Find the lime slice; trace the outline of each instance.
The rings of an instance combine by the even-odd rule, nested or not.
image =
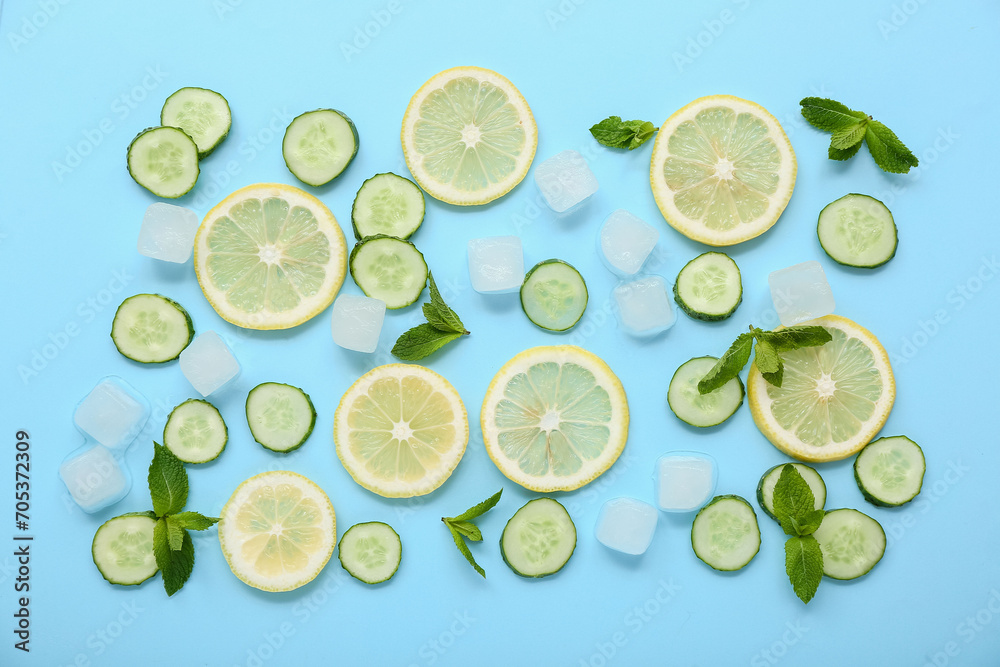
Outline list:
[[[427,494],[439,487],[451,474],[464,454],[468,439],[468,422],[465,408],[456,390],[446,379],[421,365],[391,364],[374,368],[357,380],[344,395],[335,413],[334,437],[337,453],[345,468],[361,486],[384,497],[410,497]]]
[[[537,126],[527,102],[511,82],[496,72],[478,67],[457,67],[439,73],[426,82],[413,96],[403,118],[401,140],[407,166],[419,185],[433,197],[451,204],[464,205],[484,204],[505,195],[525,177],[531,164],[537,144]]]
[[[576,489],[590,482],[610,467],[622,452],[628,435],[629,411],[624,389],[610,368],[598,357],[576,346],[540,346],[521,352],[503,366],[490,383],[482,406],[481,423],[487,453],[505,476],[528,489],[541,492]]]
[[[747,384],[749,405],[758,428],[778,449],[800,460],[818,462],[839,460],[858,452],[876,435],[885,423],[894,401],[895,384],[887,353],[872,333],[846,318],[831,315],[804,323],[826,327],[833,339],[824,345],[782,352],[784,371],[782,386],[777,387],[766,382],[754,363],[750,367]]]
[[[698,99],[674,113],[659,130],[652,153],[650,177],[654,198],[668,223],[689,238],[713,246],[731,245],[759,236],[775,223],[790,199],[796,178],[796,160],[791,145],[777,120],[762,107],[752,102],[728,95],[714,95]]]
[[[205,296],[221,317],[233,324],[249,329],[284,329],[303,323],[323,311],[334,299],[343,281],[346,270],[346,245],[343,233],[329,209],[314,197],[296,188],[281,184],[255,184],[233,192],[207,214],[195,238],[194,261],[197,277]]]
[[[334,510],[327,496],[319,486],[304,476],[288,471],[273,471],[260,474],[245,481],[238,487],[222,510],[218,531],[222,550],[233,573],[245,583],[260,590],[276,592],[293,590],[313,580],[328,562],[336,545],[336,522]]]

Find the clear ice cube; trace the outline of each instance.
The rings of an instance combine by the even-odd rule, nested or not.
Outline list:
[[[717,480],[717,466],[714,458],[708,455],[695,452],[671,452],[660,457],[655,464],[655,494],[657,505],[661,510],[669,512],[689,512],[698,509],[711,499],[715,491]]]
[[[598,239],[601,258],[607,268],[618,275],[626,277],[636,274],[643,265],[657,243],[659,236],[657,229],[626,210],[618,209],[608,216],[601,227]]]
[[[619,322],[625,331],[636,336],[653,336],[668,329],[675,323],[675,315],[669,289],[665,280],[660,276],[652,275],[638,278],[631,281],[621,283],[613,289],[613,293]]]
[[[524,280],[524,260],[521,239],[516,236],[500,236],[472,239],[468,240],[468,260],[470,277],[473,288],[480,293],[505,293],[519,290]]]
[[[768,280],[773,303],[782,325],[791,326],[833,313],[835,308],[835,303],[831,288],[827,280],[821,264],[817,261],[808,261],[770,273]]]
[[[160,202],[149,205],[142,221],[137,247],[140,254],[156,259],[176,263],[184,263],[189,259],[193,251],[194,240],[199,224],[199,219],[196,213],[187,208]]]
[[[182,372],[196,391],[206,397],[219,390],[237,377],[240,372],[240,365],[228,346],[215,331],[206,331],[195,338],[180,354],[180,367]]]
[[[131,485],[130,479],[112,452],[101,443],[78,450],[65,459],[59,467],[59,474],[75,502],[86,512],[96,512],[122,499],[128,492]]]
[[[581,204],[598,190],[598,183],[586,160],[578,151],[566,150],[540,163],[534,171],[535,182],[549,207],[557,213],[564,213]]]
[[[626,554],[641,555],[646,551],[651,543],[658,519],[658,513],[653,505],[628,497],[620,497],[606,501],[599,514],[595,531],[598,541],[610,548]]]
[[[78,428],[99,443],[110,449],[123,449],[129,446],[146,424],[150,411],[149,403],[138,391],[119,378],[108,377],[101,380],[79,404],[74,413],[74,421]]]
[[[335,343],[342,348],[367,353],[376,351],[385,316],[386,306],[385,301],[364,296],[340,294],[333,305],[331,323],[332,336]]]

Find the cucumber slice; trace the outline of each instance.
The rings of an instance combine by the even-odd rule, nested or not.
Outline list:
[[[700,394],[697,387],[698,383],[716,364],[717,358],[708,356],[691,359],[680,366],[675,372],[670,382],[667,393],[668,406],[681,421],[696,427],[711,427],[722,423],[732,416],[742,404],[744,396],[744,387],[739,377],[734,378],[719,388],[707,394]]]
[[[875,268],[888,262],[895,254],[898,243],[897,230],[891,211],[880,201],[867,195],[851,193],[829,204],[820,212],[817,228],[819,242],[827,255],[840,264],[860,268]]]
[[[194,186],[199,176],[198,151],[196,144],[185,132],[175,127],[157,127],[144,130],[134,138],[127,150],[127,164],[130,175],[137,183],[159,197],[168,198],[178,198],[190,191]]]
[[[758,553],[761,540],[755,512],[746,500],[736,495],[721,495],[714,498],[698,512],[692,524],[691,535],[692,546],[696,556],[714,569],[722,571],[734,571],[745,567]]]
[[[248,425],[255,440],[264,447],[276,452],[287,453],[301,447],[311,434],[315,423],[316,413],[309,396],[300,388],[285,384],[272,382],[267,382],[258,385],[249,392],[246,402],[246,413]]]
[[[565,331],[571,328],[581,319],[588,302],[588,293],[585,281],[577,269],[571,265],[559,259],[549,259],[537,264],[527,272],[520,290],[520,297],[522,309],[530,321],[542,329],[553,331]]]
[[[163,434],[163,443],[177,458],[186,463],[197,464],[204,463],[216,459],[224,449],[228,440],[228,429],[221,415],[215,406],[203,399],[190,399],[174,407],[167,419]]]
[[[834,579],[848,580],[857,578],[869,572],[883,556],[886,544],[885,534],[880,524],[874,519],[854,509],[838,509],[826,513],[820,526],[812,535],[820,544],[823,555],[823,565],[824,575]]]
[[[925,460],[921,448],[912,440],[904,436],[891,436],[872,441],[861,450],[854,462],[854,476],[859,488],[866,499],[876,506],[891,507],[902,505],[914,499],[920,492],[925,471]]]
[[[354,525],[347,530],[341,539],[339,547],[339,559],[345,570],[355,578],[367,584],[377,584],[388,580],[395,574],[400,564],[402,550],[400,536],[388,525],[381,522],[368,522]]]
[[[317,186],[326,184],[341,174],[358,152],[359,138],[356,128],[351,119],[341,112],[333,109],[319,109],[304,113],[293,119],[286,130],[282,144],[282,154],[287,167],[294,176],[308,185]]]
[[[366,237],[381,234],[406,239],[420,227],[425,213],[425,203],[423,194],[419,187],[410,180],[392,173],[382,173],[365,180],[355,198],[352,210],[352,225],[355,237],[360,240]]]
[[[104,578],[110,583],[120,585],[138,585],[153,576],[158,570],[153,549],[153,532],[157,521],[150,511],[145,513],[129,513],[110,519],[100,526],[96,532],[92,544],[92,553],[93,561]]]
[[[673,287],[674,299],[681,309],[693,318],[705,321],[716,321],[723,320],[731,316],[742,301],[742,287],[740,271],[734,260],[724,253],[718,252],[707,252],[689,261],[681,270]]]
[[[419,297],[427,281],[428,268],[423,256],[411,242],[385,235],[375,235],[361,240],[351,252],[349,263],[351,274],[356,283],[367,296],[385,301],[387,309],[399,309],[414,303]]]
[[[227,136],[231,127],[231,111],[227,100],[220,94],[212,90],[195,87],[186,87],[178,90],[167,98],[162,108],[160,117],[161,125],[179,128],[192,138],[197,148],[199,160],[208,157]]]
[[[520,508],[507,523],[500,539],[501,553],[506,564],[517,574],[523,577],[538,578],[552,575],[564,567],[575,550],[577,536],[575,525],[565,508],[557,501],[551,498],[539,498],[530,501]]]
[[[768,516],[776,521],[778,520],[774,512],[773,496],[775,487],[785,463],[781,463],[770,468],[762,475],[757,487],[757,497],[758,503],[762,509]],[[823,509],[827,494],[825,483],[821,476],[813,467],[800,463],[791,463],[809,486],[814,496],[814,509]]]
[[[111,337],[117,349],[123,356],[141,363],[163,363],[176,359],[191,341],[194,335],[193,323],[188,313],[180,304],[159,294],[138,294],[127,298],[120,304],[113,319]]]

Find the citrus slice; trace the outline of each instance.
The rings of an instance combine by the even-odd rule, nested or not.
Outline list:
[[[796,160],[791,144],[777,120],[763,108],[755,103],[728,95],[701,97],[674,113],[659,130],[652,153],[650,179],[655,200],[668,223],[689,238],[713,246],[727,246],[753,238],[763,233],[775,223],[790,199],[796,178]]]
[[[222,318],[235,325],[252,329],[285,329],[303,323],[323,311],[334,299],[344,279],[347,253],[344,236],[334,216],[322,202],[302,190],[283,184],[254,184],[232,193],[206,215],[195,237],[194,263],[198,281],[208,301]]]
[[[508,79],[493,71],[479,67],[465,66],[443,71],[428,80],[413,96],[404,115],[401,134],[402,147],[407,165],[418,184],[433,197],[450,204],[463,205],[485,204],[502,196],[515,187],[527,174],[537,146],[537,127],[529,106],[519,91]]]
[[[469,432],[466,410],[457,391],[445,378],[420,365],[390,364],[375,368],[358,379],[345,393],[335,413],[334,436],[338,457],[358,484],[382,497],[410,497],[428,494],[440,486],[451,474],[464,454]]]
[[[832,340],[821,346],[781,352],[784,369],[782,387],[768,384],[754,363],[750,368],[747,384],[749,405],[756,424],[763,434],[781,451],[803,461],[822,462],[843,459],[861,450],[883,427],[894,402],[895,384],[887,352],[872,333],[850,320],[836,315],[829,315],[803,324],[824,326],[831,334]]]
[[[336,545],[336,521],[333,507],[324,491],[308,478],[290,471],[270,471],[249,478],[238,487],[222,509],[218,532],[222,551],[233,573],[246,584],[264,591],[276,592],[293,590],[313,580],[328,562]]]
[[[628,434],[629,412],[624,390],[618,378],[602,359],[581,348],[573,346],[541,346],[528,349],[508,361],[490,382],[482,407],[481,423],[485,446],[490,457],[504,475],[527,489],[542,492],[574,490],[595,479],[615,462],[623,450]]]

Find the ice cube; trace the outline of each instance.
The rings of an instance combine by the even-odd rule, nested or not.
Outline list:
[[[835,306],[835,301],[824,271],[820,263],[816,261],[808,261],[770,273],[768,280],[773,303],[782,325],[791,326],[833,313]]]
[[[80,430],[109,449],[123,449],[129,446],[143,428],[149,416],[150,410],[149,404],[143,395],[119,378],[108,377],[101,380],[79,404],[74,412],[74,422]]]
[[[711,499],[715,490],[717,479],[717,466],[714,458],[706,454],[679,451],[666,454],[657,459],[655,470],[655,493],[657,505],[661,510],[669,512],[689,512],[698,509]]]
[[[377,347],[385,316],[386,304],[381,300],[364,296],[340,294],[333,305],[331,322],[332,336],[335,343],[345,349],[368,353],[374,352]]]
[[[140,254],[156,259],[176,263],[185,263],[192,255],[194,239],[200,223],[197,214],[189,209],[166,203],[158,202],[150,205],[147,209],[143,219],[138,241],[138,250]]]
[[[506,293],[519,290],[524,280],[524,261],[521,240],[516,236],[500,236],[472,239],[468,240],[468,259],[471,282],[474,289],[481,293]]]
[[[640,277],[631,281],[621,283],[613,289],[613,295],[617,308],[617,313],[620,324],[626,332],[636,336],[651,336],[667,330],[674,324],[675,318],[672,301],[666,281],[660,276],[651,275]]]
[[[112,452],[101,443],[78,450],[65,459],[59,467],[59,474],[75,502],[86,512],[94,512],[104,508],[122,499],[128,492],[131,485],[131,481]]]
[[[585,158],[575,150],[566,150],[544,161],[537,166],[534,173],[535,182],[549,207],[557,213],[565,213],[578,206],[598,190],[598,183]]]
[[[608,216],[601,227],[598,239],[601,258],[607,268],[618,275],[628,277],[638,272],[657,243],[659,236],[657,229],[626,210],[618,209]]]
[[[207,396],[219,390],[237,377],[240,372],[240,365],[227,345],[217,333],[210,330],[199,335],[180,353],[180,363],[181,371],[195,389],[203,396]]]
[[[610,548],[631,555],[641,555],[647,550],[652,540],[659,514],[652,505],[630,497],[619,497],[605,502],[598,516],[595,533],[598,541]]]

